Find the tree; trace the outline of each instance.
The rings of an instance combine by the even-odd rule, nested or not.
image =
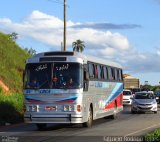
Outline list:
[[[24,50],[31,56],[35,55],[36,54],[36,50],[35,50],[31,48],[30,49],[26,48]]]
[[[84,42],[85,41],[82,41],[80,39],[76,40],[76,41],[72,43],[73,51],[82,52],[83,52],[85,47]]]
[[[13,40],[14,41],[16,41],[18,38],[18,34],[15,32],[10,33],[12,34],[8,34],[9,38]]]

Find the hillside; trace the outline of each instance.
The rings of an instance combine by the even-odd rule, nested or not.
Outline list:
[[[26,52],[26,51],[20,48],[9,36],[4,34],[0,32],[0,81],[2,82],[9,88],[10,92],[22,92],[22,76],[26,60],[29,56]],[[3,87],[1,86],[0,86],[1,89]]]

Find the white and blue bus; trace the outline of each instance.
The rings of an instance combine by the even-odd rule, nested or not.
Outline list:
[[[24,121],[27,123],[35,123],[39,129],[43,128],[49,123],[60,123],[58,124],[67,123],[69,124],[74,123],[81,123],[87,127],[91,127],[93,120],[104,117],[111,116],[113,119],[119,111],[123,110],[123,86],[122,67],[117,63],[102,59],[96,57],[86,56],[81,53],[75,52],[46,52],[44,53],[40,53],[27,60],[25,69],[24,80],[25,111],[24,116]]]

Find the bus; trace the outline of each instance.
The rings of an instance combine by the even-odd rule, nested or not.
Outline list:
[[[87,55],[77,52],[60,52],[46,52],[37,54],[27,60],[24,73],[24,106],[25,113],[24,114],[24,119],[25,123],[33,123],[37,125],[38,129],[42,129],[46,127],[47,124],[52,123],[67,124],[80,123],[87,127],[91,127],[94,119],[95,120],[99,118],[104,118],[109,116],[114,119],[117,113],[123,110],[123,86],[122,67],[117,63],[91,56]],[[68,83],[74,83],[74,86],[69,86]]]

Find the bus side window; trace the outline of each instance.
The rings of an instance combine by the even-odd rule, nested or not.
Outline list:
[[[117,73],[118,71],[115,67],[114,72],[115,76],[115,80],[118,80],[118,74]]]
[[[101,66],[101,79],[104,79],[104,72],[103,67],[105,66]]]
[[[117,71],[118,77],[118,81],[122,81],[122,78],[121,69],[118,69]]]
[[[107,70],[106,66],[103,66],[103,71],[104,79],[107,80],[108,79]]]
[[[111,68],[111,72],[112,80],[115,80],[115,73],[114,68]]]
[[[102,70],[101,72],[101,66],[99,65],[97,65],[98,77],[98,79],[102,79],[101,74]]]
[[[106,67],[106,71],[107,79],[109,79],[109,71],[107,65]]]
[[[122,71],[123,70],[119,69],[119,76],[121,82],[123,79]]]
[[[112,76],[111,67],[108,67],[108,70],[109,80],[113,80]]]
[[[94,64],[94,78],[97,79],[98,77],[98,71],[97,66],[98,65]]]
[[[89,72],[89,78],[94,78],[94,73],[93,64],[91,63],[90,62],[88,66]]]
[[[119,69],[117,69],[117,81],[120,81],[120,78]]]

